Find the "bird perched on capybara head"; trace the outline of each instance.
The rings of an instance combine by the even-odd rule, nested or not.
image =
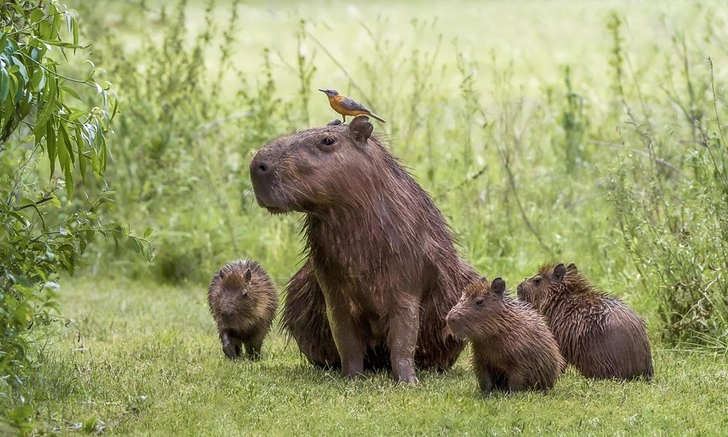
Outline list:
[[[213,318],[216,323],[224,354],[231,359],[238,358],[241,354],[241,345],[244,345],[247,356],[254,360],[259,360],[263,341],[270,330],[278,305],[278,297],[272,280],[261,266],[254,261],[245,259],[233,262],[220,269],[212,278],[208,292],[208,301]]]
[[[545,318],[559,345],[561,351],[567,362],[573,364],[585,377],[624,380],[639,378],[652,379],[653,369],[650,345],[643,320],[617,298],[605,294],[595,289],[578,270],[576,265],[572,263],[567,266],[563,264],[548,264],[542,267],[538,274],[522,282],[517,288],[518,298],[531,303]]]
[[[250,164],[251,178],[258,204],[272,213],[301,212],[305,214],[302,228],[307,256],[305,264],[290,281],[284,304],[282,323],[309,361],[320,366],[340,367],[343,375],[356,378],[367,367],[391,366],[396,381],[416,382],[415,367],[446,370],[454,363],[464,346],[463,340],[442,336],[447,312],[457,301],[463,288],[477,276],[473,269],[459,258],[445,220],[428,195],[372,134],[373,128],[367,116],[357,116],[349,124],[331,125],[309,129],[278,138],[257,152]]]
[[[551,389],[565,366],[565,362],[560,352],[556,341],[541,316],[534,311],[530,305],[512,299],[506,295],[506,283],[500,278],[496,278],[490,284],[484,277],[466,287],[460,300],[450,311],[447,316],[447,327],[454,335],[470,339],[472,350],[472,363],[481,391],[487,394],[494,389],[512,391],[536,389],[546,391]]]

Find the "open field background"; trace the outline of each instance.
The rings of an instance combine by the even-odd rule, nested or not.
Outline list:
[[[3,401],[34,408],[39,433],[83,431],[115,435],[504,435],[516,434],[621,435],[719,434],[727,423],[728,279],[728,155],[723,135],[728,114],[725,97],[728,74],[728,12],[719,1],[499,1],[342,3],[317,0],[312,2],[200,2],[68,1],[79,13],[83,40],[92,44],[86,56],[105,69],[119,96],[120,109],[109,144],[113,157],[105,181],[90,179],[76,189],[75,205],[83,205],[87,194],[106,187],[115,191],[116,205],[101,218],[124,224],[140,235],[150,227],[157,257],[149,264],[128,248],[99,240],[83,255],[87,267],[61,282],[58,320],[41,333],[37,367],[28,372],[27,394]],[[300,264],[299,215],[271,216],[255,204],[247,167],[253,152],[274,137],[336,119],[319,88],[334,88],[366,104],[388,121],[374,126],[413,175],[431,194],[451,225],[463,257],[487,277],[502,276],[511,288],[546,261],[574,262],[600,288],[619,296],[646,319],[654,347],[655,381],[623,384],[587,381],[571,369],[548,395],[526,394],[480,398],[468,366],[469,352],[445,375],[423,374],[417,387],[395,387],[387,375],[372,375],[354,384],[308,366],[278,330],[271,335],[260,363],[224,361],[205,300],[208,279],[221,265],[241,257],[255,258],[268,270],[281,289]]]

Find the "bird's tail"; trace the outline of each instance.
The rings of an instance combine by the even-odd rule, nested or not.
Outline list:
[[[386,121],[382,118],[375,114],[370,112],[368,115],[383,123],[386,123]]]

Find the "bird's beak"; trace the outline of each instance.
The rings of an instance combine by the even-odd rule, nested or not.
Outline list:
[[[325,93],[325,90],[323,89],[317,89],[320,91]]]

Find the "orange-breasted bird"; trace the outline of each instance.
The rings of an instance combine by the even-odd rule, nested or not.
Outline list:
[[[368,115],[378,120],[383,123],[387,122],[377,115],[373,113],[364,105],[348,97],[341,95],[334,89],[318,89],[327,95],[331,106],[337,113],[341,114],[344,122],[346,121],[346,116]]]

